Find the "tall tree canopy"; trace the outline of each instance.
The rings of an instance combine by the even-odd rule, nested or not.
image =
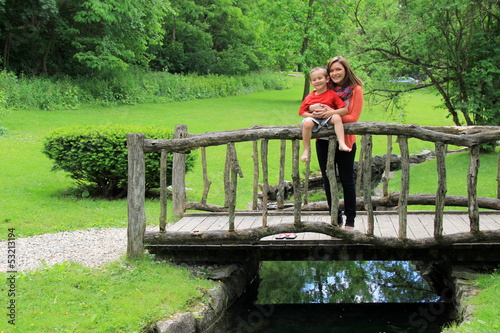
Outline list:
[[[28,0],[0,0],[0,37],[3,42],[3,67],[10,70],[31,74],[64,72],[70,74],[83,74],[87,72],[105,70],[135,64],[147,65],[151,58],[148,47],[160,42],[164,32],[162,28],[163,19],[170,8],[168,2],[160,0]]]
[[[157,70],[166,70],[177,73],[182,72],[196,72],[202,74],[212,73],[231,74],[258,70],[265,67],[266,62],[262,61],[263,55],[259,36],[263,28],[262,21],[255,14],[255,1],[251,0],[179,0],[172,3],[173,12],[166,17],[164,28],[166,33],[161,47],[153,48],[155,59],[151,66]]]
[[[401,76],[411,76],[426,80],[424,84],[410,89],[420,89],[431,85],[435,87],[443,99],[443,105],[448,111],[456,125],[489,124],[500,125],[499,99],[500,95],[500,43],[499,4],[498,0],[437,0],[430,2],[423,0],[407,0],[403,1],[391,0],[352,0],[344,10],[360,32],[354,39],[357,50],[369,66],[371,72],[385,80],[379,80],[379,86],[375,91],[389,98],[396,96],[405,90],[389,85],[392,79]]]

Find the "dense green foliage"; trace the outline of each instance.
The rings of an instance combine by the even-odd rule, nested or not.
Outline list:
[[[406,90],[419,89],[429,85],[435,86],[442,99],[442,107],[446,109],[456,125],[490,124],[500,126],[500,111],[498,110],[500,98],[500,26],[499,18],[500,9],[498,0],[438,0],[430,2],[425,0],[397,1],[388,0],[380,1],[360,1],[361,7],[347,12],[362,33],[353,37],[352,41],[358,50],[362,52],[360,59],[371,59],[367,68],[373,77],[386,78],[377,83],[376,93],[391,99]],[[395,78],[410,76],[424,81],[420,86],[403,88],[391,81]],[[352,6],[359,1],[353,1]]]
[[[63,1],[47,0],[30,1],[28,5],[25,1],[5,0],[0,2],[0,34],[3,47],[3,62],[4,68],[29,75],[36,74],[60,73],[84,75],[99,72],[104,73],[117,69],[122,69],[132,64],[147,65],[151,58],[148,48],[160,42],[163,34],[162,23],[166,14],[170,12],[169,3],[161,0],[109,0],[105,1],[95,0],[67,0]]]
[[[126,193],[128,181],[128,166],[127,133],[144,133],[148,139],[166,139],[173,138],[173,133],[164,127],[144,127],[138,126],[109,125],[105,126],[79,126],[57,129],[46,136],[43,151],[55,163],[53,171],[62,170],[67,172],[81,185],[91,184],[95,186],[98,193],[85,192],[86,195],[95,194],[101,195],[107,198],[114,197],[123,197]],[[145,157],[146,169],[146,177],[145,182],[146,190],[160,187],[160,153],[147,153]],[[172,155],[167,157],[167,184],[171,184]],[[193,167],[194,161],[194,154],[188,154],[186,160],[186,171],[190,171]]]

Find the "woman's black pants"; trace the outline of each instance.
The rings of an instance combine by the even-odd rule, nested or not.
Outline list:
[[[354,143],[351,152],[347,152],[338,150],[338,146],[335,155],[335,165],[336,165],[343,190],[344,198],[344,213],[346,217],[346,226],[354,226],[354,222],[356,215],[356,192],[354,176],[354,161],[356,150],[356,144]],[[328,151],[329,141],[320,139],[316,141],[316,150],[318,161],[322,175],[324,187],[330,212],[331,214],[331,194],[329,180],[326,174],[326,168],[328,156]],[[342,220],[342,212],[339,208],[339,223],[341,226]]]

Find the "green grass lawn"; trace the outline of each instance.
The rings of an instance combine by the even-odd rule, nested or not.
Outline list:
[[[6,113],[2,120],[9,133],[0,139],[0,224],[5,228],[0,239],[6,239],[8,228],[15,228],[17,237],[24,237],[38,234],[92,228],[126,227],[127,221],[126,199],[113,201],[77,198],[71,194],[75,184],[64,172],[51,172],[52,163],[42,152],[43,137],[55,128],[73,125],[104,124],[165,125],[173,130],[176,124],[186,124],[190,133],[198,133],[246,128],[255,125],[288,125],[299,124],[302,118],[298,116],[303,78],[289,77],[293,88],[280,91],[269,91],[243,96],[156,105],[141,105],[112,108],[62,111],[16,110]],[[77,265],[64,265],[19,275],[18,282],[23,308],[19,316],[20,332],[44,331],[53,331],[56,323],[59,331],[83,332],[92,331],[87,327],[99,327],[99,332],[134,331],[140,330],[106,325],[99,316],[110,311],[119,318],[127,317],[129,303],[134,300],[141,301],[142,296],[135,292],[139,288],[147,289],[151,302],[160,307],[162,315],[185,309],[190,299],[197,300],[200,296],[196,286],[208,286],[176,268],[166,265],[157,265],[148,260],[136,265],[121,261],[100,270],[87,269]],[[406,116],[387,113],[383,110],[366,105],[360,120],[369,121],[417,123],[421,125],[453,125],[444,110],[435,110],[434,106],[440,103],[437,96],[428,92],[418,92],[409,97]],[[225,147],[207,148],[209,179],[213,182],[208,201],[215,204],[222,204]],[[251,199],[253,172],[251,143],[237,144],[239,161],[245,177],[238,180],[238,208],[247,208]],[[468,153],[450,156],[448,180],[450,194],[465,194]],[[497,154],[481,156],[479,195],[494,196],[496,185]],[[435,192],[436,180],[429,176],[435,169],[434,161],[412,168],[411,193]],[[203,181],[200,158],[193,172],[187,175],[188,200],[200,201],[203,190]],[[160,210],[158,199],[147,199],[146,212],[148,225],[157,225]],[[155,309],[130,320],[145,327],[161,316]],[[417,153],[425,149],[433,149],[433,145],[419,140],[410,140],[410,153]],[[375,137],[374,142],[374,154],[385,154],[386,137]],[[276,161],[279,155],[278,142],[270,142],[269,161]],[[166,297],[178,283],[186,283],[185,287],[179,289],[179,302]],[[270,184],[276,183],[278,178],[277,164],[270,166]],[[173,278],[163,286],[158,286],[158,277]],[[288,152],[287,179],[291,179],[291,158]],[[82,290],[88,291],[93,295],[77,300]],[[311,169],[318,169],[314,156]],[[145,281],[147,274],[152,276],[151,282]],[[9,331],[7,326],[0,326],[0,330]],[[172,221],[170,208],[167,220]]]
[[[500,308],[498,305],[498,300],[500,296],[500,274],[496,273],[497,274],[486,274],[479,277],[475,282],[480,291],[479,291],[478,295],[469,300],[468,304],[472,305],[475,309],[471,318],[459,326],[455,325],[445,331],[447,332],[460,333],[475,333],[500,332]]]
[[[94,332],[98,333],[133,332],[144,332],[143,329],[152,328],[158,319],[180,312],[187,311],[201,302],[206,301],[206,296],[201,290],[210,290],[217,282],[196,278],[186,269],[176,267],[169,263],[152,261],[147,258],[137,261],[113,262],[98,270],[86,268],[77,264],[65,263],[45,269],[17,274],[16,291],[16,319],[10,324],[5,314],[0,322],[0,332]],[[8,287],[6,283],[1,283],[0,290],[3,296],[8,294]],[[12,274],[1,274],[7,278]]]

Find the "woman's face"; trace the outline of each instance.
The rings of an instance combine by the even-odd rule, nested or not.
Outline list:
[[[344,81],[345,77],[345,69],[343,65],[339,62],[334,62],[329,69],[329,74],[331,79],[334,83],[338,85],[342,85],[341,83]]]

